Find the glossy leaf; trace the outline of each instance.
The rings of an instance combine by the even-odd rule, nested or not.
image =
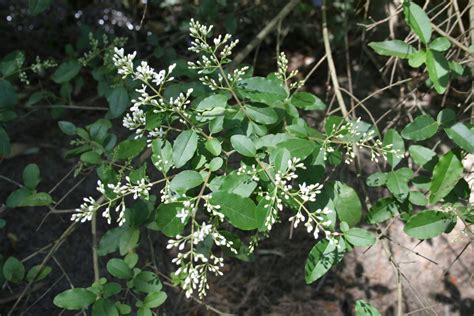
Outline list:
[[[69,310],[80,310],[86,308],[93,303],[96,299],[96,295],[92,292],[86,289],[82,288],[72,288],[74,289],[67,290],[57,295],[54,299],[54,304],[59,307]]]
[[[338,216],[341,221],[347,222],[350,226],[354,226],[360,221],[362,213],[362,206],[359,198],[356,192],[351,187],[346,184],[340,182],[336,182],[334,186],[334,205]]]
[[[355,306],[355,310],[356,316],[381,316],[380,312],[372,305],[368,303],[363,300],[357,300]]]
[[[329,243],[328,239],[323,239],[316,244],[311,250],[306,261],[305,266],[305,280],[306,284],[310,284],[314,282],[320,278],[330,270],[332,266],[338,263],[342,258],[342,254],[337,251],[333,243]]]
[[[430,80],[432,81],[436,91],[440,94],[445,93],[446,89],[449,82],[449,64],[443,54],[437,51],[431,50],[426,50],[426,64]]]
[[[133,276],[132,271],[124,260],[115,258],[113,258],[108,261],[107,266],[107,270],[111,275],[120,279],[129,279]]]
[[[392,146],[391,149],[395,150],[400,153],[398,154],[389,153],[385,156],[387,156],[387,161],[392,167],[392,169],[396,167],[398,165],[402,158],[399,156],[402,155],[402,157],[405,150],[404,142],[402,138],[398,132],[397,131],[393,129],[389,129],[384,136],[383,143],[383,147],[390,145]]]
[[[387,40],[389,41],[377,42],[372,42],[368,44],[374,51],[380,55],[385,56],[392,56],[402,58],[409,58],[414,52],[415,54],[415,49],[410,45],[400,40]]]
[[[116,146],[115,151],[115,155],[114,157],[118,160],[123,160],[132,159],[139,155],[145,148],[146,146],[146,140],[145,138],[142,138],[138,139],[131,139],[125,140],[121,142]]]
[[[447,126],[444,130],[449,138],[455,142],[458,146],[469,153],[474,153],[474,132],[468,128],[462,122],[458,122],[448,127]]]
[[[173,237],[181,233],[183,230],[186,222],[183,223],[176,215],[183,207],[183,203],[178,203],[173,203],[165,204],[161,203],[157,209],[156,218],[156,224],[160,231],[168,237]]]
[[[70,60],[72,61],[63,62],[56,70],[53,74],[52,76],[52,80],[57,83],[60,84],[67,82],[74,78],[80,71],[81,67],[81,64],[76,60]]]
[[[448,231],[453,225],[455,223],[454,218],[451,214],[444,212],[437,211],[431,210],[426,210],[415,215],[410,218],[407,222],[404,227],[404,232],[410,236],[419,239],[427,239],[435,237],[440,235],[444,232]]]
[[[441,157],[438,162],[434,167],[430,189],[431,193],[430,198],[430,203],[435,203],[439,201],[447,195],[455,186],[462,176],[463,170],[463,166],[461,162],[455,154],[451,151]]]
[[[326,109],[326,104],[320,99],[316,96],[310,93],[306,92],[297,92],[291,97],[290,102],[293,105],[298,108],[309,111],[311,110],[315,110],[322,111]]]
[[[375,244],[376,240],[376,238],[374,234],[366,230],[359,228],[354,227],[344,232],[344,236],[347,241],[353,245],[357,247],[371,246],[371,245]]]
[[[199,186],[203,182],[203,178],[199,172],[192,170],[185,170],[174,176],[170,184],[171,189],[176,192],[180,192],[184,193],[190,189]]]
[[[254,157],[256,153],[256,147],[253,141],[249,138],[243,135],[233,135],[230,140],[231,140],[232,147],[239,153],[244,156],[249,157]]]
[[[210,201],[212,205],[220,206],[220,211],[234,227],[244,230],[250,230],[257,229],[260,225],[256,212],[256,205],[252,200],[233,193],[223,192],[217,192],[212,194]]]
[[[173,155],[172,155],[175,166],[179,168],[185,165],[194,155],[196,151],[198,142],[198,135],[192,130],[188,130],[181,132],[175,140],[173,146]]]
[[[417,165],[422,166],[433,159],[436,155],[436,153],[430,149],[420,145],[410,145],[409,150],[410,156]]]
[[[438,124],[431,116],[427,115],[422,115],[415,118],[413,122],[410,123],[402,130],[401,135],[404,139],[419,141],[427,139],[431,137],[436,133],[438,128]]]
[[[431,22],[429,18],[422,8],[418,5],[412,1],[404,1],[404,11],[405,19],[407,23],[411,29],[418,37],[423,43],[428,44],[431,38],[432,31]]]

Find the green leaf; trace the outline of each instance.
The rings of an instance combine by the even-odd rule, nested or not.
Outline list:
[[[427,210],[419,213],[411,217],[407,222],[404,227],[404,232],[410,236],[419,239],[427,239],[435,237],[443,233],[444,232],[449,231],[455,222],[455,218],[451,214],[443,212],[431,210]]]
[[[151,293],[160,291],[162,288],[162,284],[159,279],[157,275],[155,273],[148,271],[143,271],[139,273],[138,273],[133,280],[133,283],[136,290],[146,293]]]
[[[428,47],[433,50],[440,52],[443,52],[447,50],[451,47],[451,43],[450,42],[447,38],[443,37],[440,37],[435,39],[430,43],[429,43]]]
[[[310,284],[314,282],[320,278],[329,271],[330,268],[339,262],[342,258],[343,254],[337,251],[337,250],[333,243],[329,243],[328,239],[323,239],[316,244],[311,250],[306,261],[305,266],[305,280],[306,284]]]
[[[401,135],[404,139],[419,141],[427,139],[431,137],[436,133],[438,128],[438,124],[431,116],[427,115],[422,115],[417,117],[416,117],[414,121],[410,123],[402,130]]]
[[[121,142],[116,146],[114,158],[118,160],[123,160],[132,159],[139,155],[145,148],[146,146],[146,140],[145,138],[141,138],[139,139],[128,139]]]
[[[111,300],[107,299],[99,299],[93,304],[92,309],[92,316],[117,316],[120,314],[119,313],[115,305]]]
[[[89,151],[82,154],[81,153],[80,160],[82,161],[92,165],[96,164],[100,164],[102,160],[101,159],[101,155],[94,151]]]
[[[412,171],[407,168],[402,168],[395,171],[388,173],[386,186],[393,195],[399,202],[403,202],[408,196],[409,191],[408,182],[412,175]]]
[[[220,157],[214,157],[209,163],[209,170],[212,172],[214,172],[220,169],[222,166],[224,162],[224,160]]]
[[[431,38],[432,31],[431,22],[429,18],[422,8],[414,2],[410,1],[404,1],[404,11],[405,19],[407,23],[411,29],[418,37],[423,43],[428,44]]]
[[[220,206],[220,212],[225,215],[229,222],[231,224],[235,227],[244,230],[250,230],[257,229],[260,223],[257,216],[255,203],[250,199],[233,193],[223,192],[217,192],[212,194],[210,201],[211,205]]]
[[[306,92],[297,92],[292,96],[290,100],[290,104],[291,104],[298,108],[309,111],[310,110],[315,110],[322,111],[326,109],[326,104],[320,99],[316,96],[310,93]]]
[[[198,135],[192,130],[187,130],[180,133],[174,142],[173,149],[173,155],[172,155],[175,166],[179,168],[185,165],[194,155],[196,151],[198,142]]]
[[[6,131],[0,126],[0,159],[4,158],[5,157],[10,154],[10,149],[11,149],[9,136],[8,135]]]
[[[215,156],[219,156],[222,151],[222,147],[220,142],[218,139],[214,138],[210,139],[208,139],[205,144],[205,146],[206,150],[210,152],[211,154]]]
[[[402,158],[399,156],[402,155],[402,157],[405,150],[404,142],[402,138],[398,132],[394,129],[389,129],[384,136],[383,142],[383,146],[385,147],[389,145],[392,145],[391,149],[397,151],[398,155],[391,153],[387,153],[387,162],[391,165],[393,170],[397,165],[398,165]]]
[[[369,210],[369,221],[371,224],[380,223],[385,221],[391,218],[397,214],[398,208],[396,201],[391,197],[383,198],[377,201]]]
[[[170,184],[171,190],[184,193],[190,189],[199,186],[203,182],[203,178],[199,172],[192,170],[185,170],[174,176]]]
[[[217,191],[220,191],[237,194],[243,197],[249,197],[253,192],[257,186],[256,182],[252,180],[250,176],[243,174],[239,175],[235,172],[223,177],[222,181]]]
[[[381,186],[385,184],[387,180],[387,173],[377,172],[369,176],[366,181],[367,185],[373,187],[377,187]]]
[[[33,164],[29,164],[24,168],[23,173],[23,182],[26,187],[31,190],[35,190],[40,181],[40,171],[38,165],[31,163]]]
[[[375,244],[376,240],[376,238],[374,234],[366,230],[359,228],[350,228],[350,229],[343,233],[346,240],[350,242],[353,245],[357,247],[371,246]]]
[[[153,315],[151,309],[150,309],[146,307],[140,307],[137,311],[137,316],[151,316]]]
[[[25,275],[25,269],[23,263],[16,258],[14,257],[10,257],[4,262],[3,267],[3,275],[7,281],[8,281],[12,282],[16,284],[20,283],[23,279]]]
[[[58,124],[59,127],[63,133],[69,136],[72,136],[76,134],[77,127],[73,123],[66,121],[59,121]]]
[[[411,145],[409,148],[409,152],[411,157],[416,164],[420,166],[422,166],[433,159],[436,155],[436,153],[430,149],[420,145]]]
[[[341,221],[345,221],[351,226],[356,225],[360,221],[362,213],[362,207],[361,203],[357,194],[351,187],[346,184],[337,181],[334,186],[334,205],[338,216]]]
[[[124,256],[128,253],[134,250],[138,245],[139,240],[140,236],[140,230],[137,228],[131,227],[127,227],[120,236],[119,245],[119,251],[122,256]]]
[[[9,108],[14,107],[17,103],[17,96],[16,92],[14,88],[9,81],[2,79],[0,79],[0,109],[3,108]]]
[[[246,79],[240,80],[238,83],[238,87],[241,94],[245,97],[255,102],[264,103],[268,105],[273,106],[275,102],[284,100],[288,95],[287,91],[278,83],[274,81],[261,77],[253,77]]]
[[[163,141],[159,139],[155,139],[157,140],[152,141],[152,150],[153,154],[151,157],[152,163],[153,161],[154,166],[161,170],[165,173],[167,173],[171,167],[173,163],[173,150],[171,144],[167,141]]]
[[[368,303],[363,300],[357,300],[355,306],[355,310],[356,316],[381,316],[380,312],[372,305]]]
[[[165,204],[161,203],[158,208],[156,215],[156,223],[159,229],[162,233],[168,237],[174,237],[182,232],[184,228],[186,222],[182,223],[180,218],[176,217],[176,215],[183,207],[183,203],[173,203]]]
[[[430,80],[432,81],[436,91],[440,94],[443,94],[446,90],[447,86],[449,82],[449,64],[448,62],[442,53],[432,50],[427,49],[426,54],[426,64]]]
[[[110,113],[112,118],[116,118],[123,114],[127,108],[129,104],[130,100],[127,90],[122,86],[116,86],[111,92],[107,98],[107,99],[109,106]]]
[[[29,270],[26,276],[26,280],[29,282],[35,281],[36,282],[41,280],[47,277],[52,270],[52,268],[48,266],[46,266],[36,265]]]
[[[159,292],[149,293],[145,298],[143,304],[144,302],[144,306],[150,308],[154,308],[158,307],[164,303],[166,301],[167,297],[166,293],[161,291]]]
[[[415,191],[411,191],[409,194],[409,199],[410,203],[411,203],[418,206],[423,206],[427,205],[428,201],[424,194],[420,192]]]
[[[294,157],[298,158],[302,160],[306,159],[309,155],[311,155],[316,148],[316,146],[314,142],[304,139],[291,139],[279,143],[276,147],[279,148],[283,148],[287,149],[290,153],[292,157]]]
[[[216,108],[225,109],[227,105],[227,101],[228,97],[226,95],[222,94],[214,94],[216,95],[212,95],[205,98],[197,105],[196,110],[202,112],[207,111],[211,111]]]
[[[81,68],[81,64],[76,60],[70,60],[72,61],[63,62],[56,70],[53,74],[52,76],[52,80],[58,84],[61,84],[69,81],[72,79],[79,73]]]
[[[19,188],[11,193],[8,197],[6,203],[6,204],[9,208],[13,208],[18,207],[22,200],[32,193],[31,192],[31,191],[27,189],[23,188]]]
[[[244,156],[249,157],[254,157],[256,153],[256,147],[253,141],[249,138],[243,135],[233,135],[230,140],[233,148],[239,153]]]
[[[111,275],[120,279],[130,279],[133,275],[132,271],[124,260],[115,258],[113,258],[108,261],[107,266],[107,270]]]
[[[118,250],[121,235],[123,234],[124,230],[122,227],[117,227],[110,229],[104,234],[100,240],[97,248],[97,252],[99,256],[104,256],[114,252]]]
[[[417,50],[410,45],[400,40],[387,40],[389,41],[377,42],[372,42],[368,44],[377,54],[384,56],[392,56],[402,58],[409,58]]]
[[[245,113],[254,121],[261,124],[270,125],[276,123],[278,120],[278,116],[275,110],[269,107],[260,107],[248,105],[245,108]]]
[[[53,200],[51,196],[47,193],[43,192],[39,193],[34,193],[22,198],[20,202],[19,202],[17,206],[20,207],[25,207],[44,206],[48,206],[52,204]]]
[[[411,55],[410,56],[408,62],[411,67],[416,68],[420,67],[422,65],[426,62],[426,54],[425,50],[421,49],[418,51],[417,51]]]
[[[455,186],[462,176],[463,170],[463,166],[461,162],[455,154],[451,150],[441,157],[438,162],[435,166],[433,172],[430,190],[431,192],[430,199],[430,203],[434,204],[439,201],[447,195]]]
[[[57,306],[63,308],[67,310],[79,310],[87,308],[91,304],[96,300],[96,294],[86,289],[82,288],[74,288],[65,291],[57,295],[54,299],[53,303]]]
[[[52,0],[29,0],[28,3],[28,14],[35,16],[43,12],[49,8],[52,2]]]
[[[462,122],[458,122],[453,125],[449,127],[443,128],[448,137],[456,143],[461,148],[469,153],[474,153],[474,132],[468,128]]]
[[[18,72],[23,64],[25,60],[25,56],[23,52],[21,51],[16,50],[8,54],[1,60],[0,66],[1,74],[2,72],[4,78],[12,75]]]

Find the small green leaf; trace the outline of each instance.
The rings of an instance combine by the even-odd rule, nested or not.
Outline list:
[[[316,244],[311,250],[306,261],[305,266],[305,280],[306,284],[310,284],[314,282],[320,278],[329,271],[331,267],[338,263],[343,257],[343,253],[338,252],[334,244],[335,243],[329,243],[328,239],[323,239]]]
[[[220,211],[228,220],[233,226],[242,230],[251,230],[259,228],[259,223],[256,211],[256,205],[252,200],[233,193],[223,192],[217,192],[212,194],[210,201],[211,205],[220,206]]]
[[[0,79],[0,109],[3,108],[10,108],[14,107],[17,103],[17,95],[15,89],[8,80]]]
[[[374,234],[366,230],[359,228],[350,228],[348,231],[344,232],[344,236],[346,239],[348,241],[353,245],[357,247],[371,246],[375,244],[376,240],[376,238]]]
[[[383,198],[377,201],[369,210],[369,221],[371,224],[380,223],[385,221],[391,218],[397,214],[398,208],[396,201],[391,197]]]
[[[291,104],[298,108],[309,111],[310,110],[315,110],[322,111],[326,109],[326,104],[320,99],[316,96],[310,93],[306,92],[297,92],[292,96],[290,100],[290,104]]]
[[[171,190],[184,193],[190,189],[199,186],[203,182],[203,178],[199,172],[192,170],[185,170],[174,176],[170,184]]]
[[[383,140],[383,146],[385,147],[391,145],[391,149],[397,151],[397,154],[387,153],[387,162],[391,165],[393,169],[398,165],[402,158],[403,154],[405,150],[404,142],[402,138],[398,132],[394,129],[389,129],[386,133]]]
[[[17,206],[20,207],[24,207],[43,206],[48,206],[52,204],[53,200],[51,196],[47,193],[43,192],[39,193],[34,193],[22,198],[20,202],[19,202]]]
[[[461,148],[469,153],[474,153],[474,132],[465,126],[467,125],[460,122],[458,122],[453,125],[449,127],[443,128],[448,137],[456,143]]]
[[[166,301],[167,297],[166,293],[161,291],[159,292],[149,293],[145,298],[143,304],[144,302],[144,306],[150,308],[156,308],[163,304]]]
[[[409,124],[402,130],[401,135],[404,139],[419,141],[427,139],[431,137],[436,133],[438,128],[438,124],[431,116],[427,115],[422,115],[417,117],[416,117],[414,121]]]
[[[373,187],[378,187],[384,185],[386,185],[385,184],[387,180],[387,173],[377,172],[369,176],[366,181],[367,185]]]
[[[37,164],[32,163],[26,166],[23,171],[23,182],[26,187],[31,190],[35,190],[40,181],[40,172],[39,168]]]
[[[123,160],[132,159],[137,156],[145,149],[146,145],[146,140],[145,138],[142,138],[138,139],[128,139],[121,142],[116,146],[115,151],[115,159],[119,160]]]
[[[183,230],[186,222],[183,223],[176,215],[183,207],[183,203],[173,203],[165,204],[161,203],[158,208],[156,215],[156,223],[159,229],[162,233],[168,237],[173,237],[181,233]]]
[[[121,235],[123,234],[124,230],[122,227],[117,227],[110,229],[104,234],[100,240],[97,248],[97,252],[99,256],[104,256],[114,252],[118,250]]]
[[[238,87],[241,94],[245,97],[255,102],[259,102],[264,103],[271,106],[276,102],[284,100],[288,95],[287,91],[278,83],[269,79],[261,77],[253,77],[246,79],[240,80],[238,83]]]
[[[93,304],[92,309],[92,316],[119,316],[119,313],[115,305],[111,300],[107,299],[99,299]]]
[[[220,157],[214,157],[209,163],[209,170],[212,172],[214,172],[220,169],[222,166],[224,162],[222,158]]]
[[[411,203],[418,206],[423,206],[427,205],[428,201],[424,194],[420,192],[415,191],[411,191],[409,194],[409,199],[410,203]]]
[[[4,262],[3,267],[3,275],[7,281],[8,281],[12,282],[16,284],[20,283],[23,279],[25,275],[25,269],[23,263],[16,258],[14,257],[10,257]]]
[[[255,122],[267,125],[275,124],[278,120],[278,116],[275,110],[269,107],[260,107],[248,105],[245,108],[245,112],[251,120],[255,121]]]
[[[75,135],[76,133],[77,128],[76,127],[73,123],[66,121],[59,121],[58,124],[59,127],[64,134],[71,136]]]
[[[279,148],[283,148],[287,149],[290,153],[292,157],[294,157],[298,158],[302,160],[306,159],[309,155],[311,155],[316,148],[315,142],[304,139],[298,139],[300,138],[296,139],[292,139],[281,142],[275,147]]]
[[[107,270],[111,275],[120,279],[130,279],[133,275],[132,271],[124,260],[115,258],[113,258],[108,261],[107,266]]]
[[[355,306],[355,310],[356,316],[381,316],[380,312],[372,305],[368,303],[363,300],[357,300]]]
[[[57,295],[54,299],[53,303],[57,306],[63,308],[67,310],[79,310],[87,308],[91,304],[96,300],[96,294],[86,289],[82,288],[72,288],[74,289],[67,290]]]
[[[256,147],[253,141],[249,138],[243,135],[233,135],[230,140],[233,148],[239,153],[244,156],[249,157],[254,157],[256,154]]]
[[[425,50],[421,49],[418,51],[417,51],[411,55],[410,56],[408,62],[411,67],[416,68],[420,67],[422,65],[426,62],[426,54]]]
[[[29,270],[26,276],[26,280],[29,282],[35,281],[36,282],[41,280],[47,277],[52,270],[52,268],[48,266],[46,266],[36,265]]]
[[[116,118],[123,114],[127,108],[129,104],[130,100],[127,90],[122,86],[118,86],[114,88],[113,89],[107,98],[107,99],[109,106],[110,113],[112,118]]]
[[[447,38],[443,37],[440,37],[435,39],[430,43],[429,44],[429,48],[436,51],[441,52],[443,52],[447,50],[451,47],[451,43],[450,42]]]
[[[206,150],[210,152],[211,154],[215,156],[219,156],[222,150],[222,148],[221,144],[219,140],[215,138],[213,138],[206,141],[205,146]]]
[[[89,151],[84,153],[80,156],[81,161],[85,162],[92,165],[99,164],[102,162],[101,157],[97,152],[93,151]]]
[[[70,60],[72,61],[63,62],[56,70],[53,74],[52,76],[52,80],[58,84],[61,84],[69,81],[72,79],[79,73],[81,68],[81,64],[76,60]]]
[[[136,290],[146,293],[151,293],[160,291],[162,289],[162,285],[158,277],[155,273],[148,271],[143,271],[139,273],[138,273],[133,280],[133,283]]]
[[[347,222],[350,226],[354,226],[360,221],[362,213],[362,206],[359,198],[356,192],[349,186],[341,182],[337,181],[334,186],[334,205],[338,216],[341,221]]]
[[[405,19],[407,23],[411,29],[418,37],[423,43],[428,44],[431,38],[432,31],[431,22],[429,18],[422,8],[414,2],[410,1],[404,1],[404,11]]]
[[[400,40],[387,40],[389,41],[377,42],[372,42],[368,44],[374,51],[380,55],[385,56],[392,56],[402,58],[409,58],[417,50],[410,45]]]
[[[451,214],[443,212],[431,210],[426,210],[415,215],[410,218],[407,222],[404,227],[404,232],[410,236],[419,239],[427,239],[435,237],[447,231],[452,227],[455,222],[455,218]]]
[[[461,162],[455,154],[451,151],[449,151],[439,159],[438,163],[435,166],[433,172],[430,190],[431,192],[430,199],[430,203],[434,204],[439,201],[447,195],[455,186],[462,176],[463,170],[463,166]]]
[[[437,51],[427,49],[426,54],[426,66],[428,71],[429,77],[433,84],[436,90],[439,94],[443,94],[446,90],[447,86],[449,82],[449,64],[443,54]]]
[[[395,171],[388,173],[386,186],[393,195],[399,202],[403,202],[408,196],[409,191],[408,182],[412,174],[411,170],[407,168],[402,168]],[[405,171],[408,171],[406,175]]]
[[[430,149],[420,145],[410,145],[409,150],[410,156],[416,164],[420,166],[424,166],[427,162],[431,161],[436,155],[436,153]]]
[[[196,151],[198,142],[198,135],[192,130],[188,130],[181,132],[175,140],[173,146],[173,155],[172,155],[175,166],[179,168],[185,165],[194,155]]]

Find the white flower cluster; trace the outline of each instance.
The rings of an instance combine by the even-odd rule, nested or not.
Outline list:
[[[233,252],[237,254],[237,250],[233,249],[233,243],[220,234],[212,224],[206,224],[204,221],[196,230],[194,226],[199,224],[193,223],[193,232],[186,236],[177,235],[175,239],[168,240],[167,249],[177,248],[179,252],[172,262],[176,264],[179,268],[174,272],[178,276],[183,276],[184,280],[181,285],[187,297],[190,297],[196,290],[200,298],[206,295],[209,286],[207,280],[207,273],[210,272],[216,275],[222,275],[221,269],[223,266],[223,258],[216,256],[212,253],[207,257],[202,254],[197,252],[195,246],[202,242],[209,235],[217,246],[223,246],[228,248]],[[190,250],[185,250],[187,248]]]
[[[382,141],[376,137],[375,131],[374,129],[364,132],[360,131],[357,127],[360,123],[361,119],[360,117],[354,122],[347,122],[339,125],[333,124],[332,128],[333,132],[322,142],[322,147],[324,151],[324,160],[327,160],[327,153],[335,152],[333,145],[343,145],[345,152],[345,158],[344,162],[347,164],[351,164],[355,157],[354,146],[363,149],[369,150],[371,157],[371,161],[378,162],[380,158],[386,160],[389,153],[399,158],[403,158],[404,153],[399,150],[393,148],[393,144],[384,145]]]
[[[138,80],[143,83],[141,87],[135,90],[140,94],[137,98],[132,100],[132,106],[129,113],[126,114],[123,120],[123,126],[131,130],[134,130],[136,134],[135,138],[143,137],[145,133],[146,117],[146,109],[143,107],[150,106],[156,112],[162,112],[172,110],[183,114],[186,106],[190,102],[189,99],[193,89],[188,90],[186,94],[181,93],[179,97],[175,99],[171,98],[168,103],[162,98],[161,93],[164,84],[165,84],[175,79],[171,75],[177,64],[170,65],[167,70],[156,71],[145,61],[141,61],[139,65],[135,68],[133,62],[136,56],[136,51],[125,56],[123,48],[115,48],[113,58],[114,64],[117,68],[120,75],[124,78],[131,76],[134,80]],[[153,138],[163,134],[162,130],[156,129],[149,132],[148,137]],[[152,95],[148,94],[148,89],[152,91]]]
[[[325,218],[323,215],[329,215],[333,213],[333,211],[326,207],[323,210],[319,209],[312,213],[305,210],[307,217],[304,216],[301,207],[295,215],[289,218],[289,221],[293,223],[293,227],[296,229],[301,222],[305,222],[304,226],[305,226],[308,233],[312,233],[315,239],[318,239],[321,230],[324,234],[326,239],[330,240],[334,239],[334,237],[340,234],[336,232],[333,232],[329,229],[332,223],[332,221]]]
[[[71,219],[71,221],[84,223],[84,222],[92,220],[92,218],[94,214],[99,207],[99,206],[96,202],[92,197],[85,197],[84,199],[83,197],[84,204],[83,202],[77,210],[76,208],[76,212],[72,214]]]
[[[229,57],[239,40],[232,41],[232,36],[229,34],[213,38],[212,43],[208,43],[207,39],[211,32],[213,26],[205,26],[192,19],[189,26],[190,35],[193,39],[189,48],[190,51],[200,54],[200,59],[194,62],[188,62],[189,68],[198,70],[198,74],[211,74],[218,70],[217,80],[213,78],[209,75],[205,75],[199,79],[201,82],[213,90],[230,88],[234,86],[236,82],[242,78],[244,74],[248,71],[249,67],[244,66],[226,74],[222,67],[231,61]]]
[[[298,74],[298,70],[294,70],[288,73],[288,60],[286,56],[283,52],[281,52],[277,59],[277,63],[278,69],[276,74],[277,78],[281,80],[287,85],[289,89],[297,89],[303,86],[305,81],[301,80],[297,81],[289,84],[289,80],[293,78]]]

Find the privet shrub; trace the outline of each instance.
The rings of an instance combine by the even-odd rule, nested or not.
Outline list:
[[[167,299],[157,274],[138,267],[137,251],[144,228],[169,237],[167,249],[176,249],[175,272],[170,276],[174,285],[181,287],[187,296],[204,297],[209,289],[208,274],[221,275],[225,257],[246,259],[254,252],[262,239],[269,237],[273,226],[280,222],[306,231],[315,241],[304,266],[306,283],[314,283],[337,264],[355,247],[371,247],[382,235],[360,227],[363,200],[350,184],[336,177],[334,170],[366,155],[383,171],[373,173],[366,180],[368,187],[385,187],[391,195],[381,198],[368,209],[368,223],[374,226],[398,216],[404,223],[404,233],[421,240],[451,232],[458,219],[468,225],[473,222],[472,206],[466,203],[469,197],[469,186],[463,178],[462,160],[469,153],[474,153],[474,134],[471,127],[457,120],[455,112],[449,109],[441,110],[436,119],[427,114],[419,115],[400,131],[389,129],[382,135],[376,126],[353,116],[326,116],[323,130],[314,129],[305,119],[304,111],[323,111],[327,106],[313,93],[300,91],[306,82],[295,80],[297,72],[288,72],[288,60],[283,53],[278,56],[276,71],[265,77],[255,77],[247,66],[230,67],[232,51],[238,42],[229,35],[211,37],[212,28],[191,19],[189,30],[192,40],[190,49],[198,58],[188,63],[188,70],[181,65],[181,71],[195,71],[200,82],[177,82],[173,76],[177,64],[170,65],[166,70],[156,71],[145,61],[138,61],[136,52],[129,54],[122,48],[113,47],[124,43],[123,39],[115,40],[111,45],[104,38],[103,66],[97,76],[107,75],[113,83],[107,97],[110,103],[121,105],[109,117],[119,117],[128,106],[129,95],[125,87],[133,87],[137,93],[122,123],[131,133],[130,137],[120,141],[110,132],[111,122],[103,118],[85,127],[76,127],[73,123],[61,121],[58,127],[72,139],[69,157],[79,156],[82,167],[93,166],[97,167],[97,194],[84,198],[84,202],[70,218],[76,222],[90,221],[100,214],[112,226],[100,239],[98,255],[107,255],[119,251],[120,257],[111,259],[107,263],[108,278],[101,278],[89,287],[66,290],[55,297],[54,304],[67,310],[81,310],[92,306],[92,315],[114,315],[131,313],[132,307],[122,300],[124,291],[132,291],[138,315],[149,315]],[[382,55],[408,59],[409,65],[416,68],[426,65],[430,82],[438,93],[444,93],[451,78],[463,75],[464,66],[444,56],[451,44],[447,37],[433,38],[430,20],[421,8],[407,1],[403,7],[407,23],[420,41],[419,49],[400,40],[369,43],[370,47]],[[7,202],[9,207],[50,205],[54,202],[50,194],[35,191],[41,177],[38,167],[33,164],[25,168],[23,176],[24,186],[11,194]],[[99,43],[91,38],[93,49],[79,61],[68,61],[59,66],[53,76],[55,82],[68,82],[83,67],[100,54]],[[3,275],[8,282],[19,283],[25,279],[24,265],[13,256],[3,264]],[[423,145],[425,140],[445,134],[451,141],[452,149],[443,155]],[[37,281],[46,277],[52,268],[40,265],[32,268],[26,275],[27,281]],[[374,315],[378,313],[369,303],[359,300],[354,307],[358,315]],[[43,62],[42,67],[54,66],[53,62]]]

